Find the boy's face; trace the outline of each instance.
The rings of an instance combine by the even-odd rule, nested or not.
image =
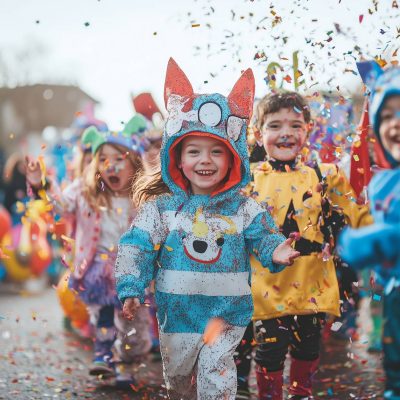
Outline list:
[[[380,120],[379,133],[383,146],[387,152],[389,152],[396,162],[400,162],[400,96],[396,95],[388,98],[385,102],[380,113]]]
[[[278,111],[279,112],[268,114],[261,131],[256,133],[257,140],[262,141],[264,148],[271,159],[286,161],[294,160],[300,152],[303,147],[308,135],[308,124],[305,122],[303,113],[298,113],[291,109],[283,108]]]

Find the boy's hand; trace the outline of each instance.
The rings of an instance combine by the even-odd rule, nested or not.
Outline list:
[[[42,173],[39,162],[29,158],[28,156],[25,157],[26,171],[26,178],[28,182],[33,188],[37,189],[41,187],[42,185]]]
[[[297,251],[292,248],[291,245],[295,239],[294,237],[290,237],[284,242],[277,246],[273,253],[272,258],[274,263],[279,264],[288,265],[292,265],[294,261],[294,259],[300,256],[300,252]]]
[[[133,320],[135,317],[136,313],[140,307],[140,302],[138,298],[134,297],[132,298],[126,298],[123,305],[123,309],[122,311],[124,318],[128,319],[129,320]]]

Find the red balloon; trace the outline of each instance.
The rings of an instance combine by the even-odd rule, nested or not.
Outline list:
[[[0,204],[0,241],[1,241],[4,235],[10,230],[12,226],[12,222],[11,217],[7,210],[2,206]]]

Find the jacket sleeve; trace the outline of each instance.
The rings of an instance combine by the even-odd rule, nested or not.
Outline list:
[[[344,172],[336,166],[332,164],[325,164],[322,172],[326,177],[328,186],[327,191],[327,195],[333,206],[337,207],[343,211],[347,224],[354,228],[369,225],[374,221],[369,211],[369,207],[366,205],[359,205],[356,201],[356,196]]]
[[[400,227],[398,223],[397,225],[382,223],[376,223],[372,225],[358,229],[354,229],[348,228],[344,229],[339,238],[339,251],[340,257],[354,269],[358,269],[371,268],[379,264],[385,264],[389,266],[399,261],[400,257]]]
[[[159,211],[155,201],[151,201],[144,204],[136,216],[131,226],[127,232],[121,236],[118,247],[118,253],[115,266],[115,273],[117,294],[122,303],[126,298],[133,297],[138,297],[143,304],[145,296],[145,290],[149,285],[154,276],[155,262],[157,258],[160,245],[165,241],[165,236]]]
[[[272,256],[274,251],[279,244],[283,243],[286,239],[279,231],[270,213],[259,205],[254,199],[248,198],[244,204],[240,208],[239,213],[243,213],[244,226],[243,227],[246,244],[248,251],[256,257],[260,261],[263,266],[268,268],[272,273],[279,272],[285,268],[285,265],[275,264],[272,260]]]

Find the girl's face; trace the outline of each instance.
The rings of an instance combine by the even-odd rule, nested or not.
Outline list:
[[[380,113],[380,120],[379,133],[383,146],[387,152],[389,152],[395,161],[400,162],[400,96],[394,96],[387,99],[384,104]]]
[[[128,157],[127,153],[122,153],[112,145],[104,144],[99,148],[99,171],[102,179],[109,189],[114,192],[126,191],[130,189],[132,178],[135,173],[134,169]]]
[[[182,169],[183,173],[190,183],[193,194],[212,194],[226,176],[232,163],[232,156],[230,151],[226,145],[220,141],[210,137],[190,136],[182,140],[181,160],[178,167]]]
[[[308,127],[304,119],[303,113],[296,113],[294,110],[283,108],[278,111],[279,112],[268,114],[264,124],[260,132],[257,132],[256,136],[258,140],[262,141],[264,147],[269,157],[282,161],[289,161],[294,160],[301,151],[307,138],[308,132]]]

